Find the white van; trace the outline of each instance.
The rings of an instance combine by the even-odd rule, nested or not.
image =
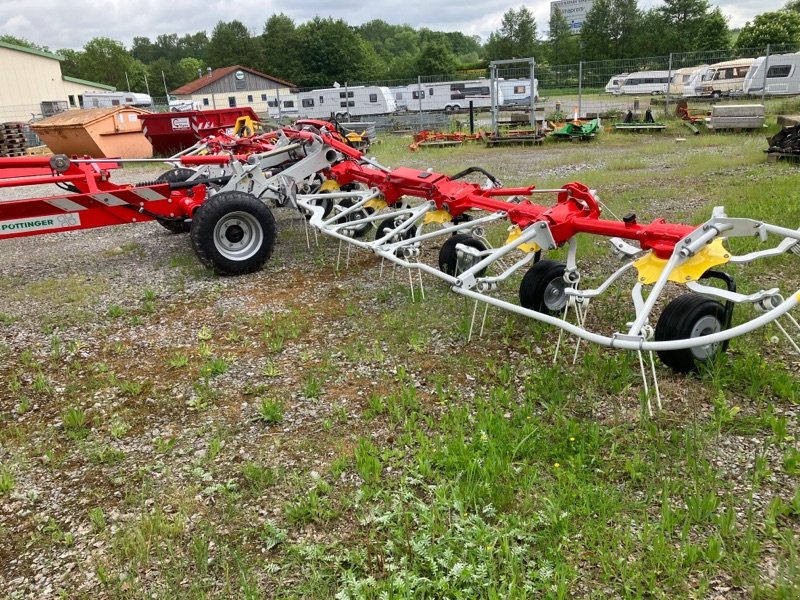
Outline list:
[[[739,59],[712,64],[703,72],[694,75],[684,88],[683,97],[709,97],[717,99],[723,96],[730,96],[743,93],[745,78],[750,67],[755,60],[751,58]]]
[[[622,73],[612,76],[611,78],[605,87],[605,92],[610,94],[617,95],[621,94],[620,89],[625,79],[630,74],[626,73]]]
[[[632,73],[627,76],[620,86],[619,94],[630,95],[639,95],[643,94],[656,95],[661,95],[666,94],[670,79],[670,71],[642,71]]]
[[[752,64],[745,78],[743,88],[744,94],[759,95],[763,93],[767,96],[796,94],[800,93],[800,54],[769,55],[768,60],[764,57],[757,58]],[[764,70],[766,61],[766,74]]]
[[[531,102],[531,86],[530,79],[514,78],[516,79],[498,79],[498,85],[503,97],[502,105],[509,105],[530,106]],[[534,78],[533,91],[534,99],[538,99],[538,80]]]
[[[406,86],[407,97],[406,104],[409,111],[440,111],[451,112],[468,108],[471,101],[474,108],[491,108],[491,81],[486,79],[434,83],[414,84]],[[504,99],[502,89],[497,89],[497,104],[502,106]]]
[[[150,95],[141,93],[125,92],[91,92],[87,91],[82,94],[82,108],[94,108],[120,106],[128,106],[147,107],[152,106],[153,102]]]
[[[282,97],[282,114],[296,114],[301,117],[312,118],[327,118],[333,114],[337,119],[347,118],[355,116],[364,116],[388,114],[396,112],[396,104],[393,96],[387,87],[379,86],[360,86],[346,87],[340,86],[330,88],[318,89],[291,95],[287,100]]]

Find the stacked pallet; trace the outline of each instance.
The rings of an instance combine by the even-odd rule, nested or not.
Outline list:
[[[24,133],[24,123],[14,122],[0,123],[0,157],[17,157],[26,155],[28,144],[27,139]]]
[[[786,127],[773,136],[767,139],[769,146],[767,150],[769,162],[774,162],[780,159],[791,159],[795,160],[800,159],[800,125],[790,127]]]

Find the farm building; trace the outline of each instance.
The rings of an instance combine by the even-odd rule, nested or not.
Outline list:
[[[288,95],[294,84],[247,67],[235,65],[212,70],[205,75],[170,92],[178,100],[185,100],[187,104],[193,105],[201,109],[233,108],[243,106],[251,106],[258,112],[268,112],[268,106],[276,106],[280,97]]]
[[[62,57],[56,54],[26,47],[0,42],[0,71],[3,75],[3,84],[0,88],[0,122],[15,121],[28,121],[41,114],[51,114],[72,107],[80,106],[81,94],[85,91],[108,91],[116,88],[98,83],[63,76],[61,70]]]

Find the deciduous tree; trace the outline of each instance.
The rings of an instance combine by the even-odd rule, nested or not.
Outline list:
[[[752,22],[747,22],[740,32],[736,42],[737,48],[749,48],[762,47],[768,44],[792,44],[800,42],[800,14],[792,10],[780,10],[780,11],[761,13]]]

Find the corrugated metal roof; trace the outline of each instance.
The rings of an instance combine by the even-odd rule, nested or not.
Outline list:
[[[0,47],[22,52],[28,53],[60,61],[64,60],[63,56],[37,49],[4,42],[0,42]]]
[[[197,92],[217,81],[238,70],[246,71],[257,76],[267,79],[288,87],[295,87],[293,83],[265,74],[254,69],[237,65],[227,67],[219,68],[212,71],[210,76],[206,75],[184,85],[170,92],[173,95],[189,95]]]
[[[116,87],[108,85],[77,78],[62,75],[62,79],[68,82],[86,85],[94,87],[111,91],[116,91]]]

